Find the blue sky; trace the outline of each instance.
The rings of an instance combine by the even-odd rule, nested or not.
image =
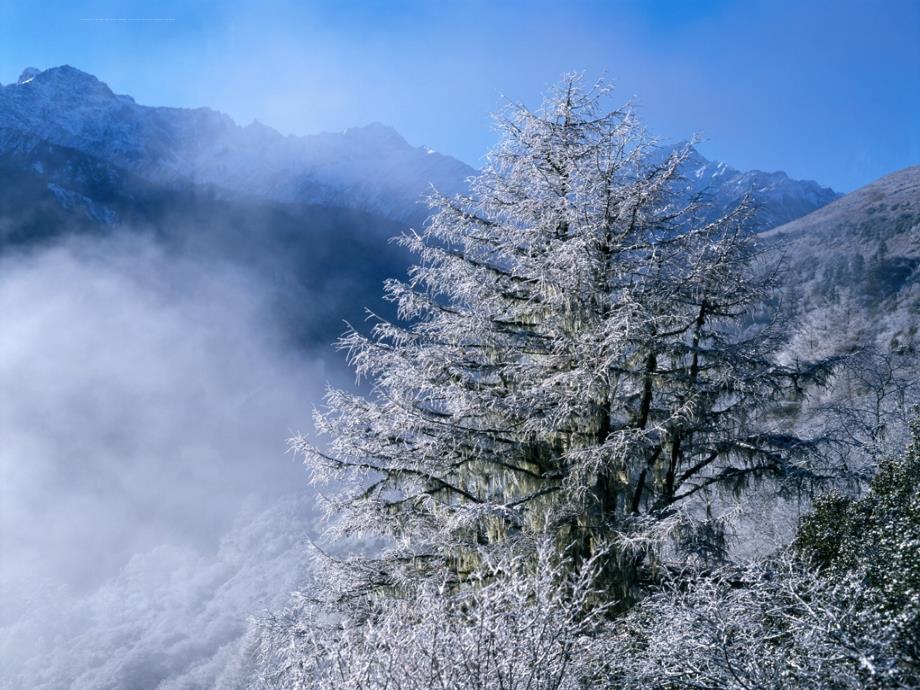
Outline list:
[[[391,0],[183,2],[8,0],[0,4],[0,83],[10,83],[27,64],[45,68],[66,63],[95,74],[115,90],[150,105],[210,106],[228,113],[243,125],[256,118],[287,133],[329,132],[378,120],[396,127],[412,144],[427,145],[476,165],[494,140],[489,116],[505,97],[534,104],[545,86],[572,69],[613,79],[623,100],[635,96],[652,130],[674,141],[700,131],[707,139],[701,151],[741,168],[779,169],[848,191],[897,169],[920,162],[920,0],[676,1],[633,0],[530,2],[509,1]],[[153,22],[83,21],[95,19],[171,19]]]

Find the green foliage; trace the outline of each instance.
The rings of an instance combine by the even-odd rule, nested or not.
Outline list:
[[[853,553],[848,543],[854,533],[854,500],[835,491],[817,501],[814,505],[814,512],[806,517],[799,529],[795,544],[798,549],[816,565],[822,568],[828,568],[841,562],[844,553]]]
[[[796,547],[801,554],[811,559],[815,565],[836,575],[858,570],[865,571],[867,583],[880,588],[893,598],[903,598],[913,591],[920,592],[920,421],[913,426],[913,441],[902,457],[889,459],[882,463],[866,494],[856,501],[834,492],[816,502],[814,512],[803,521],[796,540]]]
[[[902,457],[890,459],[882,463],[866,494],[856,500],[833,494],[819,501],[814,511],[802,524],[795,543],[797,552],[818,567],[825,577],[835,580],[855,578],[861,585],[854,593],[860,604],[890,627],[898,640],[905,660],[920,673],[920,418],[912,426],[913,440]]]

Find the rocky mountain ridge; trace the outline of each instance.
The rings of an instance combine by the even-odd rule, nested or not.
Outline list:
[[[416,220],[425,210],[419,203],[432,185],[449,195],[460,191],[473,169],[452,158],[423,147],[412,147],[392,128],[377,123],[340,132],[298,137],[285,135],[257,122],[241,128],[228,116],[208,108],[191,109],[141,106],[130,96],[114,94],[108,86],[95,77],[67,65],[42,71],[27,69],[17,84],[0,87],[0,154],[22,145],[19,140],[39,140],[75,150],[157,183],[212,186],[273,201],[329,205],[357,208],[402,221]]]
[[[0,87],[0,156],[21,151],[37,142],[68,148],[152,182],[176,186],[205,186],[273,201],[356,208],[408,224],[421,225],[428,211],[422,202],[432,188],[449,195],[463,191],[474,169],[457,160],[424,147],[412,147],[395,129],[378,123],[334,133],[288,137],[257,121],[240,127],[229,116],[209,108],[189,109],[138,105],[129,95],[117,95],[98,78],[67,65],[44,70],[27,68],[17,83]],[[756,207],[755,229],[766,229],[797,218],[837,198],[838,194],[811,181],[793,180],[781,172],[740,171],[695,152],[684,171],[691,192],[705,194],[716,213],[730,209],[748,194]]]

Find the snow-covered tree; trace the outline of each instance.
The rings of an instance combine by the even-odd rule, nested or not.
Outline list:
[[[816,413],[826,420],[833,420],[834,426],[841,430],[840,437],[855,458],[866,467],[862,474],[874,472],[879,461],[891,456],[905,446],[910,439],[911,409],[920,402],[920,386],[915,375],[917,354],[912,348],[885,351],[867,346],[851,355],[851,364],[837,374],[823,396],[825,400],[817,408]]]
[[[608,645],[617,649],[609,676],[616,686],[667,690],[690,687],[746,690],[852,688],[903,689],[920,687],[920,418],[912,426],[913,441],[904,453],[882,463],[865,496],[855,500],[833,493],[816,502],[815,510],[803,521],[793,547],[744,567],[727,566],[714,572],[684,572],[621,618]]]
[[[684,573],[660,592],[646,599],[620,619],[613,639],[606,643],[616,650],[611,666],[608,687],[666,690],[693,688],[713,690],[783,690],[787,688],[847,690],[913,688],[916,670],[904,657],[889,616],[869,602],[874,596],[855,571],[839,579],[824,577],[788,554],[740,567],[727,567],[712,573]]]
[[[428,586],[455,587],[474,577],[493,552],[515,549],[536,534],[548,535],[577,562],[608,548],[601,577],[611,596],[628,602],[667,534],[703,557],[719,555],[719,532],[711,521],[688,525],[691,503],[705,519],[706,498],[721,489],[738,492],[756,480],[821,479],[813,442],[790,433],[783,413],[827,367],[778,364],[774,356],[783,334],[765,310],[772,288],[769,271],[753,271],[756,249],[745,229],[748,212],[744,207],[712,222],[700,223],[700,201],[686,196],[680,174],[690,147],[664,150],[647,136],[631,107],[607,110],[608,89],[571,76],[554,89],[537,112],[515,104],[497,121],[501,139],[466,197],[432,199],[433,214],[424,232],[401,238],[421,259],[406,281],[390,280],[385,292],[398,306],[399,322],[378,321],[369,336],[353,330],[341,340],[359,376],[371,383],[369,396],[333,389],[316,418],[317,429],[330,439],[325,449],[297,439],[317,482],[334,486],[328,507],[335,520],[332,535],[379,537],[384,546],[371,556],[350,559],[334,586],[356,616],[371,615],[376,594],[422,592]]]
[[[553,540],[541,539],[530,550],[498,552],[484,558],[474,578],[474,586],[455,589],[448,587],[422,587],[412,599],[388,598],[373,619],[354,626],[347,618],[332,617],[323,605],[302,596],[288,609],[263,619],[257,629],[256,659],[259,672],[254,687],[329,690],[357,690],[379,688],[402,690],[463,690],[470,688],[514,690],[578,690],[602,686],[608,661],[614,653],[607,614],[609,604],[603,603],[595,582],[605,552],[577,564],[566,555],[557,553]]]

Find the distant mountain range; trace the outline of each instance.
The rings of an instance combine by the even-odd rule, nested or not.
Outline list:
[[[333,133],[299,137],[287,136],[257,122],[241,128],[226,115],[207,108],[190,109],[141,106],[129,96],[114,94],[107,85],[92,76],[67,65],[42,71],[27,69],[17,83],[0,88],[0,150],[28,147],[35,140],[79,151],[155,183],[215,186],[224,190],[276,201],[353,207],[403,221],[417,218],[425,212],[418,203],[432,184],[448,195],[461,190],[465,179],[475,171],[461,162],[423,147],[412,147],[392,128],[379,124]]]
[[[383,278],[402,274],[409,261],[402,250],[384,241],[410,226],[419,227],[428,213],[422,201],[433,187],[446,195],[463,191],[475,170],[452,157],[411,145],[393,129],[380,124],[312,136],[286,136],[258,122],[240,127],[228,116],[208,108],[188,109],[138,105],[131,96],[117,94],[95,77],[68,65],[45,70],[26,69],[16,84],[0,86],[0,247],[33,244],[66,235],[148,232],[179,246],[228,257],[263,273],[278,286],[280,307],[305,339],[328,341],[342,330],[341,318],[360,319],[364,305],[386,310],[379,297]],[[840,195],[813,182],[793,180],[783,173],[742,172],[694,153],[684,171],[690,191],[707,197],[713,214],[724,212],[749,195],[756,209],[754,230],[766,229],[800,217],[836,199]]]
[[[127,173],[147,181],[170,186],[201,186],[273,201],[356,208],[401,222],[420,223],[427,212],[421,202],[432,187],[445,194],[459,193],[475,170],[458,160],[423,147],[412,147],[392,128],[376,123],[364,127],[308,136],[285,136],[257,121],[242,128],[228,116],[208,108],[191,109],[139,106],[131,96],[114,94],[108,86],[95,77],[68,65],[45,70],[26,69],[17,83],[0,88],[0,155],[24,157],[43,144],[66,148],[98,160],[96,166],[111,166],[118,171],[96,170],[96,176],[112,178]],[[835,199],[838,194],[813,182],[792,180],[783,173],[741,172],[722,163],[708,161],[696,152],[685,170],[695,192],[705,192],[717,209],[729,208],[749,193],[758,209],[758,229],[774,226],[805,214]],[[50,182],[63,207],[79,207],[101,222],[113,222],[117,210],[90,195],[74,196],[65,179]]]
[[[796,219],[828,204],[842,195],[813,181],[791,179],[784,172],[740,171],[722,162],[707,160],[694,149],[684,168],[684,174],[693,193],[701,195],[712,207],[713,214],[722,213],[734,207],[747,195],[753,207],[752,230],[759,231],[769,229]]]

